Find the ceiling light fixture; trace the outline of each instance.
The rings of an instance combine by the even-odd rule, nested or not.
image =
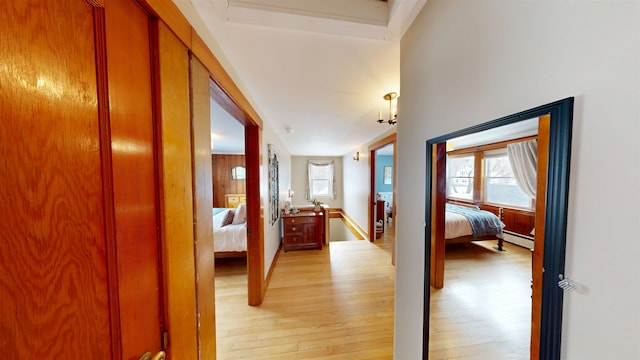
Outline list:
[[[386,122],[390,125],[394,125],[397,123],[397,119],[398,113],[394,112],[393,105],[393,100],[397,98],[397,96],[398,96],[396,92],[391,92],[389,93],[384,95],[382,99],[389,101],[389,119],[385,121],[382,117],[382,113],[381,111],[379,112],[378,123],[382,123]],[[397,106],[397,102],[396,100],[396,104]]]

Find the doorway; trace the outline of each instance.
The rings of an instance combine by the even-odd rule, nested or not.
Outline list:
[[[444,141],[515,123],[532,118],[548,116],[548,156],[546,166],[545,191],[543,216],[537,216],[536,227],[541,226],[543,234],[536,234],[536,240],[534,244],[532,309],[531,358],[560,359],[560,339],[562,320],[562,291],[557,285],[557,280],[564,272],[567,208],[573,103],[573,97],[545,105],[436,138],[427,141],[427,159],[426,164],[427,176],[426,193],[433,195],[427,197],[425,203],[425,227],[426,241],[430,242],[430,237],[437,224],[433,219],[441,207],[435,202],[441,202],[442,212],[444,208],[443,197],[432,196],[442,191],[443,183],[434,180],[436,173],[442,173],[440,166],[436,166],[444,156],[445,150]],[[432,246],[425,246],[425,298],[423,328],[423,358],[427,359],[429,354],[430,312],[430,280],[432,276]]]
[[[380,228],[377,224],[378,220],[383,220],[382,229],[387,225],[386,220],[390,220],[389,225],[394,221],[396,213],[396,206],[395,202],[396,196],[396,177],[395,179],[397,158],[395,149],[396,143],[396,134],[394,133],[370,145],[368,148],[370,155],[370,184],[369,227],[368,232],[370,241],[374,242],[379,233]],[[383,155],[392,157],[386,160],[385,165],[378,167],[377,152],[384,148]],[[386,201],[377,195],[378,184],[378,180],[380,180],[381,185],[386,191]],[[395,264],[395,236],[393,236],[391,243],[392,264]],[[392,233],[395,234],[395,229],[394,227]],[[387,171],[385,180],[385,170]],[[383,184],[386,182],[391,184]]]

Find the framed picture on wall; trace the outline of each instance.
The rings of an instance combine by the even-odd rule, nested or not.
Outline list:
[[[383,184],[392,184],[393,173],[392,168],[391,166],[384,166],[383,171]]]
[[[279,203],[279,175],[278,152],[273,144],[268,144],[268,156],[269,164],[268,162],[269,177],[268,181],[269,185],[269,198],[270,220],[270,224],[273,225],[277,222],[280,216]]]

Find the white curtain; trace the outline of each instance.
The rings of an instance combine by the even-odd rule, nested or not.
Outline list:
[[[335,200],[337,196],[336,188],[335,184],[334,167],[334,160],[307,160],[307,169],[308,167],[305,189],[305,196],[306,200],[311,200],[311,180],[313,177],[313,167],[329,167],[329,179],[330,193],[331,199]]]
[[[523,191],[526,194],[534,199],[536,198],[537,176],[537,140],[530,140],[509,144],[507,146],[507,153],[516,181]]]

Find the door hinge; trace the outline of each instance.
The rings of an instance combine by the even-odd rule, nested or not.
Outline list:
[[[162,336],[162,350],[165,351],[166,351],[168,347],[169,337],[168,331],[163,331]]]

